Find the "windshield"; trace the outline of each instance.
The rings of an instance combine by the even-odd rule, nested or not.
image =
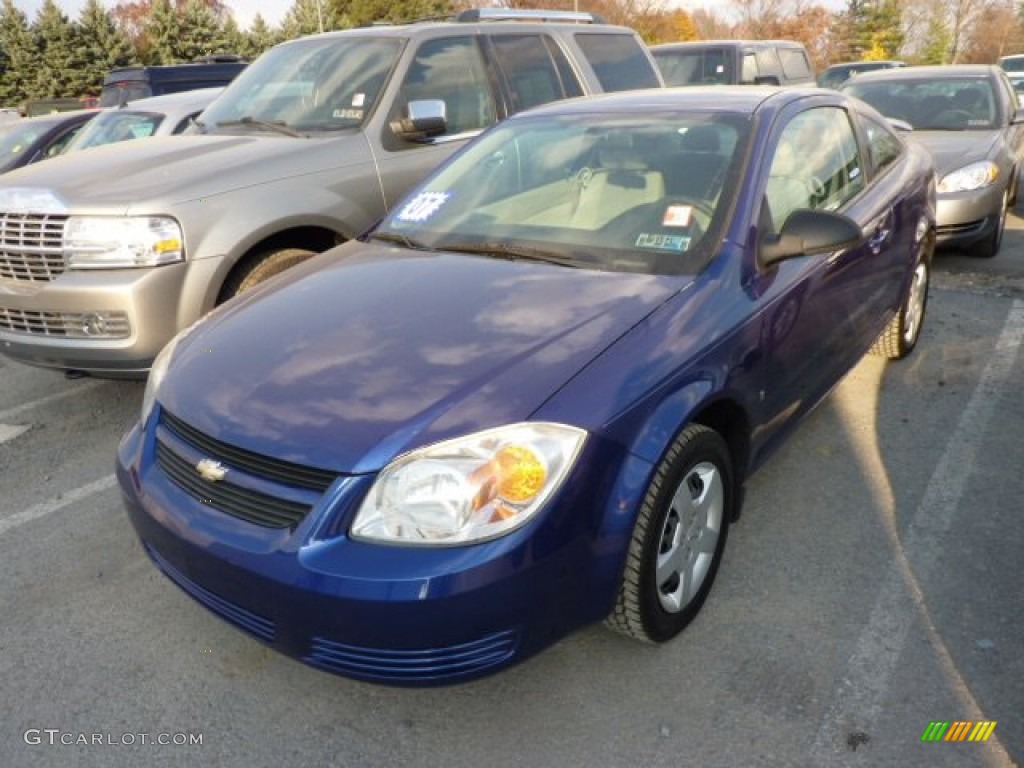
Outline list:
[[[734,181],[749,131],[747,117],[718,114],[645,115],[641,118],[589,114],[578,116],[516,119],[500,125],[469,146],[399,205],[370,236],[416,248],[472,253],[487,257],[544,260],[577,267],[668,274],[696,273],[709,259],[736,186]]]
[[[933,77],[919,80],[898,79],[866,83],[855,78],[842,87],[843,91],[865,101],[887,117],[906,121],[916,130],[989,130],[1000,124],[1001,117],[991,81],[979,78],[953,78],[941,79]]]
[[[727,84],[736,83],[729,49],[716,49],[688,51],[654,51],[654,56],[667,86],[679,86],[705,84]]]
[[[259,124],[275,124],[303,133],[340,130],[360,126],[369,115],[400,52],[401,41],[393,38],[326,38],[318,37],[279,46],[268,51],[238,76],[201,118],[206,131],[260,128]]]
[[[1000,66],[1004,71],[1018,73],[1024,72],[1024,56],[1015,56],[1011,57],[1007,57],[1000,60]]]
[[[20,122],[8,123],[0,125],[0,173],[18,166],[26,152],[45,134],[53,127],[49,122],[22,121]]]
[[[69,144],[65,151],[70,152],[91,147],[151,136],[155,133],[163,119],[163,115],[155,113],[137,112],[113,109],[108,111],[104,111],[88,122]]]

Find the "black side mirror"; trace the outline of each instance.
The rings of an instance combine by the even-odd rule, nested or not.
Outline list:
[[[827,211],[803,209],[795,211],[788,217],[779,234],[767,234],[761,238],[759,246],[759,262],[766,267],[787,259],[833,252],[856,245],[864,239],[864,234],[859,226],[850,217]]]
[[[442,134],[447,130],[446,111],[446,103],[442,100],[431,99],[410,101],[407,107],[408,116],[391,122],[391,129],[398,137],[410,141],[423,141],[433,136]]]

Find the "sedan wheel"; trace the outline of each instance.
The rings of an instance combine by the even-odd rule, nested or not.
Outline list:
[[[930,276],[930,260],[925,253],[917,262],[901,308],[875,342],[870,350],[872,354],[894,360],[906,357],[915,347],[921,332],[927,305]]]
[[[996,226],[993,231],[979,246],[975,254],[982,258],[992,258],[999,252],[1003,238],[1009,205],[1009,190],[1004,190],[1001,202],[1001,206]]]
[[[713,430],[696,424],[687,426],[673,444],[657,470],[644,499],[634,530],[616,606],[606,623],[614,629],[641,640],[660,642],[673,638],[695,617],[710,590],[721,559],[733,510],[734,489],[730,454],[724,440]]]

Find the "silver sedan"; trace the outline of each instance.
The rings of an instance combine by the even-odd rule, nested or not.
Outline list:
[[[955,247],[981,257],[993,257],[1000,249],[1008,209],[1016,202],[1021,161],[1024,156],[1024,114],[1015,91],[1003,70],[992,65],[948,65],[901,68],[865,73],[843,85],[841,90],[865,101],[907,130],[934,155],[939,179],[937,207],[937,242],[940,246]]]

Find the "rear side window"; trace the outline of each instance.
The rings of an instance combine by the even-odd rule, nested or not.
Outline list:
[[[607,92],[645,88],[658,88],[661,84],[657,74],[637,39],[630,35],[620,34],[576,34],[576,40],[581,50],[593,69],[603,90]]]
[[[781,67],[778,56],[774,48],[764,48],[756,51],[755,55],[760,76],[774,76],[779,77],[781,74]]]
[[[505,74],[510,91],[513,113],[539,105],[569,97],[582,95],[582,90],[563,53],[539,35],[500,35],[491,38],[499,65]]]
[[[779,49],[779,54],[784,72],[787,78],[792,79],[807,79],[811,77],[811,70],[805,53],[799,49],[785,48]]]
[[[901,143],[888,129],[873,119],[866,117],[865,124],[870,160],[874,174],[876,175],[882,172],[899,158],[903,150]]]

